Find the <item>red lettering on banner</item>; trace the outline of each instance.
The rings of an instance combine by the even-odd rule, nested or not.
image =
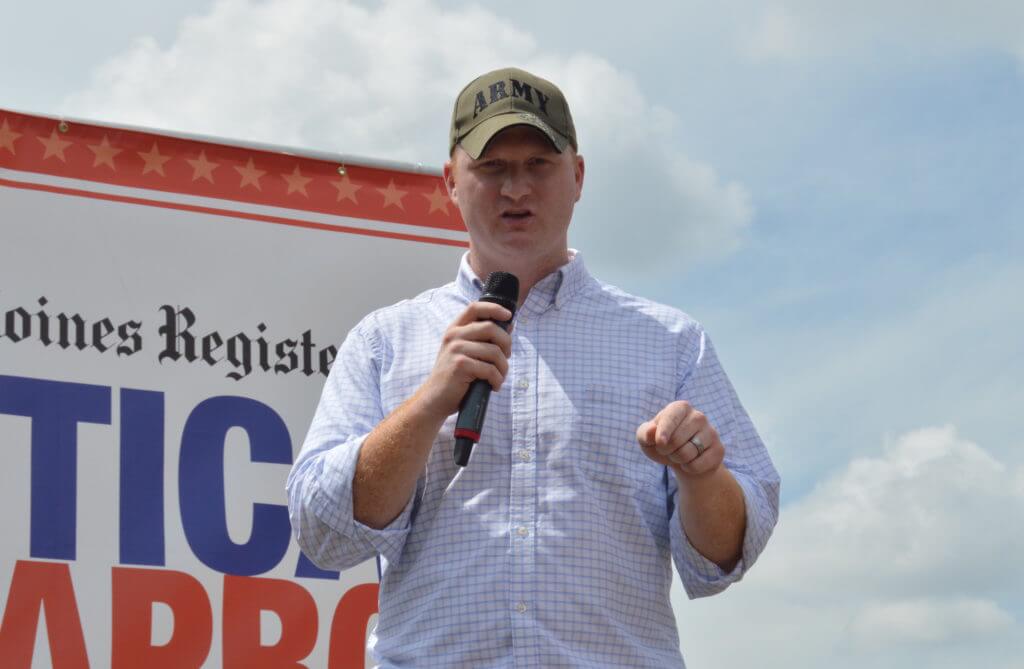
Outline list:
[[[297,669],[307,667],[300,662],[312,652],[316,643],[318,624],[318,611],[313,597],[300,585],[286,580],[225,575],[224,579],[223,598],[223,668],[228,669],[247,669],[253,667],[271,667],[275,669]],[[264,610],[273,611],[280,618],[281,634],[279,641],[273,645],[261,645],[260,613]]]
[[[365,647],[366,629],[371,616],[378,612],[378,595],[379,585],[375,583],[367,583],[354,586],[345,593],[335,610],[332,622],[328,662],[328,669],[348,669],[365,666]]]
[[[114,567],[112,571],[112,650],[111,665],[113,669],[143,667],[147,669],[184,669],[201,667],[210,650],[212,638],[212,613],[210,603],[202,584],[191,575],[177,571],[127,568]],[[169,606],[173,613],[173,631],[170,639],[165,645],[152,645],[152,605],[155,601]]]
[[[38,623],[41,608],[45,619],[53,669],[88,669],[89,665],[76,601],[68,564],[26,561],[18,560],[15,567],[3,619],[0,623],[0,659],[3,667],[11,669],[28,669],[31,665]]]

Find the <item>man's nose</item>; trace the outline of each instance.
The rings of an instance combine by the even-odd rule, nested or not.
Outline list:
[[[528,194],[533,189],[528,176],[523,170],[515,168],[510,168],[507,172],[502,183],[501,194],[504,196],[513,200],[519,200]]]

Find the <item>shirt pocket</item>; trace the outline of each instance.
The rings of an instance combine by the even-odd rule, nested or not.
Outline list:
[[[587,481],[604,486],[654,486],[661,482],[665,468],[645,456],[636,440],[636,430],[640,424],[654,417],[665,405],[654,388],[647,386],[623,386],[603,384],[591,384],[586,386],[576,432],[578,438],[576,458],[580,472]]]

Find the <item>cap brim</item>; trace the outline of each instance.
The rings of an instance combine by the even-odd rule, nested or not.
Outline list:
[[[568,139],[562,136],[551,128],[548,124],[539,117],[528,112],[517,111],[491,117],[483,121],[457,143],[474,159],[479,159],[489,142],[496,134],[509,127],[520,125],[527,125],[537,128],[547,137],[558,152],[562,152],[569,143]]]

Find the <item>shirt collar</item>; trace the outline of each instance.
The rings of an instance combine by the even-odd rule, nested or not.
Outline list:
[[[543,278],[532,288],[523,307],[529,305],[541,312],[552,305],[559,309],[576,294],[580,293],[591,279],[580,252],[574,249],[569,249],[570,261]],[[455,283],[459,291],[470,301],[478,300],[483,291],[484,283],[475,273],[469,264],[467,251],[462,257]]]

